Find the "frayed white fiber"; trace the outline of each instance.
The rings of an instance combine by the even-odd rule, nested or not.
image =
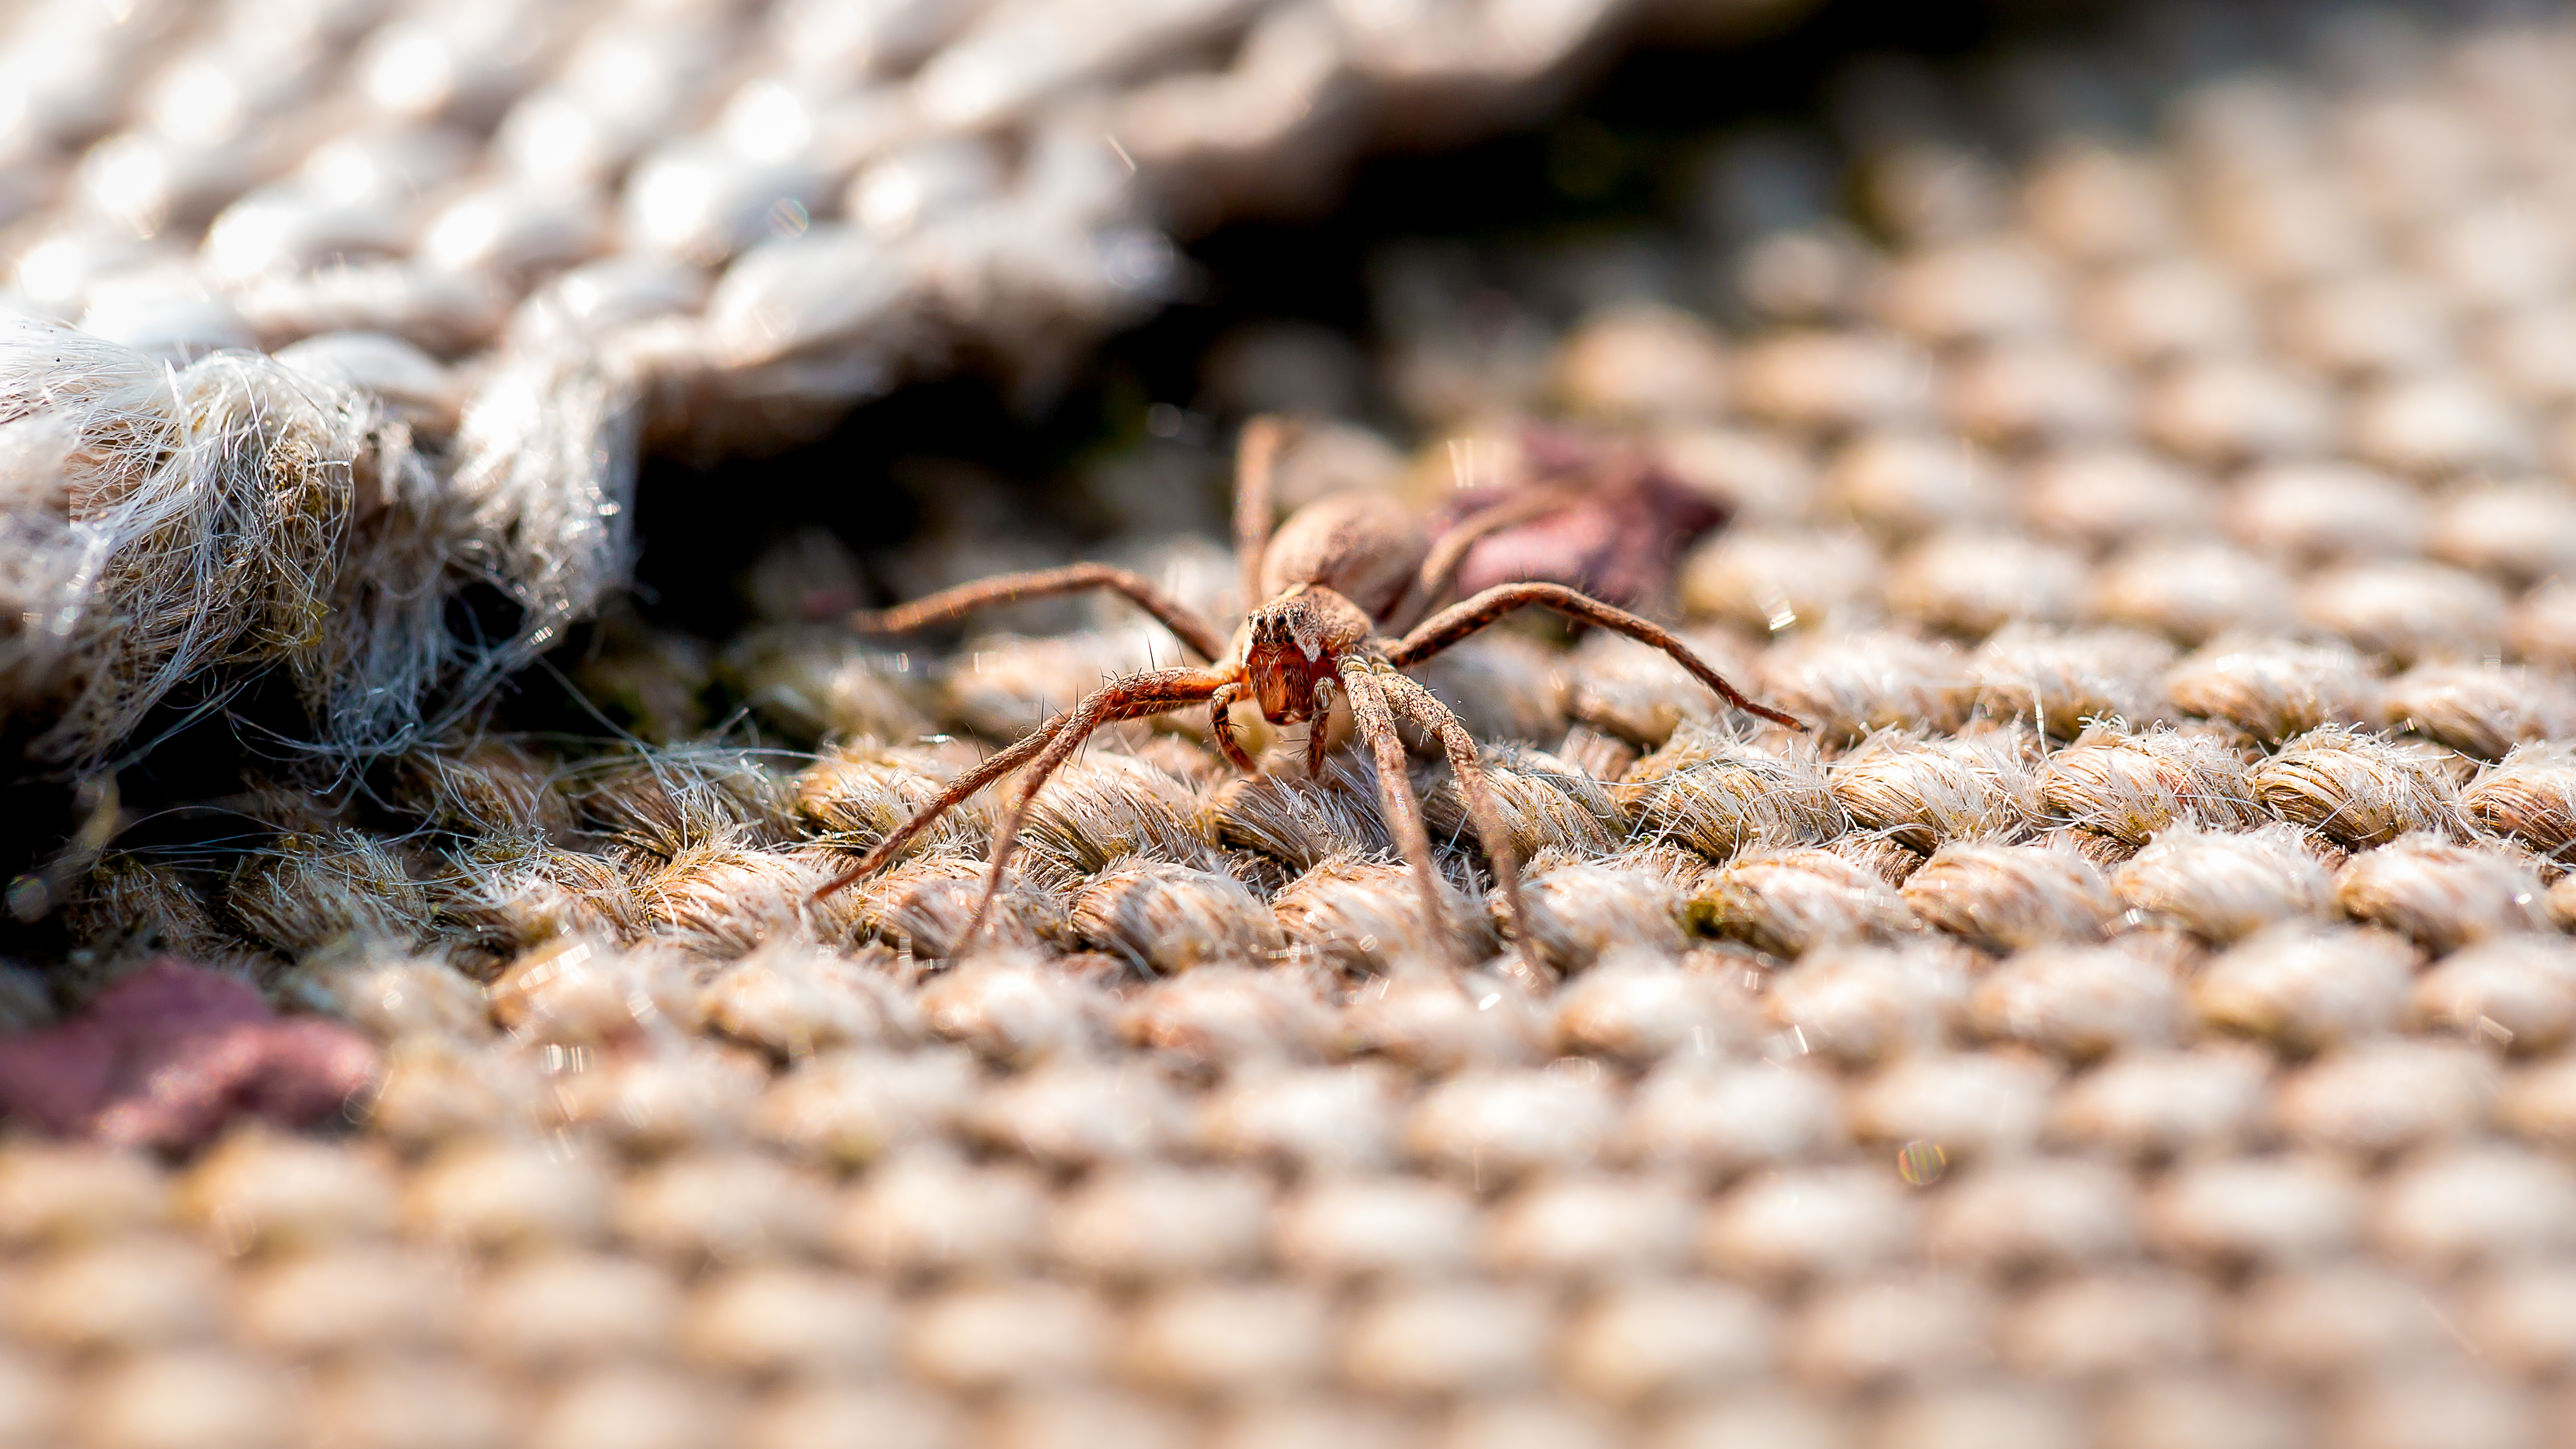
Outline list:
[[[1,694],[19,718],[46,721],[30,744],[36,757],[78,765],[101,762],[184,683],[236,688],[254,671],[285,667],[314,724],[310,744],[347,752],[389,749],[418,732],[420,703],[456,660],[442,617],[453,535],[437,482],[368,397],[247,353],[216,353],[178,368],[135,350],[25,316],[0,316],[0,467],[9,505],[0,529]]]

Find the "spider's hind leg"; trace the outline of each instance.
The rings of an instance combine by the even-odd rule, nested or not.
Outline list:
[[[1238,682],[1230,673],[1183,667],[1137,674],[1108,682],[1062,716],[1028,766],[1027,779],[995,829],[989,854],[985,888],[954,949],[961,958],[978,936],[1000,888],[1006,866],[1035,797],[1053,773],[1098,729],[1110,723],[1152,716],[1207,701]]]

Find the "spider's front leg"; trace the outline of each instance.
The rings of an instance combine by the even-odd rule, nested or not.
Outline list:
[[[1524,966],[1533,982],[1547,982],[1553,974],[1536,952],[1521,894],[1517,853],[1498,800],[1483,769],[1476,742],[1455,714],[1417,681],[1391,672],[1380,681],[1396,714],[1433,734],[1443,747],[1493,871]]]
[[[1376,767],[1381,804],[1389,829],[1405,859],[1419,895],[1427,941],[1449,944],[1448,955],[1457,956],[1459,937],[1452,932],[1432,849],[1407,771],[1407,756],[1375,667],[1366,659],[1344,658],[1339,669],[1360,736],[1370,747]]]

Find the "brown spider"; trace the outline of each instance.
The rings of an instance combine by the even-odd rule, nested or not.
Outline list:
[[[1420,664],[1519,608],[1536,605],[1660,648],[1733,706],[1796,730],[1800,721],[1749,699],[1669,630],[1559,583],[1503,583],[1422,619],[1447,591],[1472,545],[1488,535],[1570,506],[1565,488],[1536,488],[1484,508],[1432,539],[1402,505],[1379,493],[1332,494],[1303,507],[1272,532],[1271,473],[1286,427],[1266,417],[1247,425],[1240,443],[1235,532],[1245,598],[1261,599],[1228,646],[1213,624],[1136,573],[1093,562],[1012,574],[952,588],[886,611],[857,611],[848,621],[860,633],[899,633],[946,621],[992,605],[1098,589],[1120,593],[1160,621],[1210,666],[1148,670],[1111,681],[967,772],[817,896],[830,894],[882,868],[942,814],[1014,770],[1028,767],[1027,777],[994,833],[986,890],[958,948],[977,935],[1032,801],[1052,773],[1099,727],[1201,704],[1211,708],[1214,734],[1227,759],[1249,775],[1260,769],[1235,737],[1230,709],[1247,697],[1274,726],[1306,721],[1309,776],[1320,774],[1333,695],[1346,696],[1358,732],[1373,752],[1382,809],[1417,887],[1431,940],[1452,939],[1428,836],[1406,770],[1399,718],[1433,734],[1450,760],[1515,927],[1523,919],[1516,858],[1471,735],[1448,708],[1400,670]]]

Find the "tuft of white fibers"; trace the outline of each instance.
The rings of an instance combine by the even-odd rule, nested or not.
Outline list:
[[[1198,1112],[1195,1145],[1215,1158],[1302,1173],[1308,1180],[1389,1169],[1396,1156],[1395,1128],[1408,1087],[1392,1064],[1378,1060],[1328,1066],[1298,1066],[1252,1055],[1203,1100]],[[1259,1032],[1262,1046],[1276,1047],[1284,1036],[1293,1044],[1296,1033],[1274,1033],[1274,1024],[1303,1025],[1297,1018],[1267,1013],[1268,993],[1262,994],[1263,1012],[1226,1013],[1228,1028]],[[1154,990],[1186,990],[1195,978]],[[1242,1002],[1246,997],[1228,987],[1227,1002]],[[1336,1025],[1326,1012],[1324,1025]]]
[[[2576,500],[2555,480],[2535,479],[2465,488],[2442,502],[2426,546],[2437,559],[2481,573],[2517,589],[2576,570]]]
[[[1793,745],[1785,752],[1739,741],[1714,727],[1686,725],[1657,750],[1637,761],[1611,789],[1612,798],[1629,814],[1637,839],[1685,846],[1715,860],[1727,860],[1746,850],[1821,843],[1843,833],[1849,823],[1833,798],[1826,776],[1810,752]]]
[[[395,764],[404,807],[419,813],[432,824],[463,835],[533,834],[558,843],[567,841],[575,827],[568,801],[555,789],[554,768],[519,741],[502,735],[486,735],[454,743],[444,743],[405,754]]]
[[[2066,632],[2013,625],[1996,632],[1969,658],[1968,669],[1975,686],[1978,712],[1989,718],[2018,722],[2053,739],[2072,739],[2098,720],[2140,726],[2171,713],[2161,680],[2174,659],[2174,648],[2163,639],[2129,630],[2107,628]]]
[[[205,899],[180,869],[133,853],[108,854],[90,873],[62,915],[68,937],[76,949],[90,953],[106,968],[127,964],[165,951],[199,963],[216,963],[249,953],[254,949],[218,922]]]
[[[2391,1031],[2402,1017],[2415,955],[2403,940],[2380,931],[2284,924],[2252,935],[2210,961],[2192,983],[2193,1006],[2208,1026],[2271,1041],[2286,1052],[2308,1052]]]
[[[580,936],[613,941],[631,939],[645,930],[645,908],[628,873],[609,857],[559,847],[529,836],[498,835],[477,841],[448,857],[442,869],[426,882],[442,934],[457,948],[503,960],[559,937]]]
[[[727,645],[718,660],[719,676],[769,723],[802,743],[820,740],[912,740],[931,732],[924,664],[907,654],[885,652],[841,629],[825,625],[775,624],[754,627]],[[774,567],[766,558],[758,569]]]
[[[2158,729],[2135,735],[2095,727],[2040,763],[2037,799],[2053,816],[2134,847],[2178,823],[2195,823],[2217,829],[2241,829],[2265,822],[2268,817],[2254,797],[2243,761],[2220,741],[2205,734]]]
[[[1991,462],[1969,446],[1928,431],[1890,430],[1862,434],[1835,455],[1822,478],[1820,506],[1826,518],[1852,520],[1883,540],[1904,541],[1963,526],[1993,521],[2004,513],[2004,492]]]
[[[2492,1114],[2499,1083],[2490,1054],[2472,1043],[2383,1038],[2335,1050],[2287,1075],[2275,1096],[2274,1110],[2277,1126],[2293,1145],[2368,1158],[2481,1133]]]
[[[1553,1002],[1555,1043],[1567,1054],[1598,1054],[1644,1068],[1666,1058],[1711,1059],[1739,1052],[1757,1037],[1763,1020],[1744,983],[1732,972],[1678,965],[1650,953],[1635,950],[1612,953],[1558,992]]]
[[[1211,792],[1208,805],[1219,844],[1260,853],[1295,870],[1310,870],[1332,858],[1392,856],[1396,849],[1379,809],[1374,768],[1355,749],[1328,754],[1322,779],[1309,780],[1274,770],[1226,781]],[[1416,778],[1417,791],[1426,783]]]
[[[1232,876],[1163,861],[1132,860],[1097,874],[1073,899],[1069,926],[1081,944],[1120,956],[1145,974],[1171,975],[1212,964],[1262,964],[1283,949],[1283,935],[1268,905]]]
[[[1735,393],[1752,418],[1809,433],[1827,434],[1874,426],[1903,426],[1927,420],[1932,410],[1931,381],[1934,371],[1929,357],[1908,342],[1882,331],[1785,331],[1754,340],[1739,351]]]
[[[2136,1190],[2128,1173],[2115,1165],[2079,1158],[2041,1157],[1989,1165],[1965,1175],[1927,1208],[1924,1246],[1933,1260],[1966,1265],[1993,1277],[2081,1270],[2132,1255],[2138,1247]]]
[[[2451,566],[2425,561],[2403,561],[2355,565],[2310,579],[2301,591],[2298,608],[2303,621],[2348,640],[2360,654],[2385,656],[2401,666],[2428,659],[2473,659],[2497,651],[2506,633],[2506,601],[2499,588],[2488,580]]]
[[[2576,1235],[2576,1175],[2559,1159],[2513,1144],[2470,1141],[2413,1156],[2391,1175],[2374,1210],[2374,1233],[2397,1260],[2437,1274],[2472,1264],[2514,1262],[2564,1250]]]
[[[1676,1054],[1649,1071],[1635,1090],[1611,1149],[1617,1159],[1650,1171],[1680,1171],[1711,1184],[1836,1153],[1843,1143],[1839,1094],[1831,1072],[1764,1061]]]
[[[2009,1158],[2031,1149],[2044,1126],[2049,1100],[2060,1073],[2056,1064],[2032,1056],[1997,1053],[1922,1052],[1885,1063],[1846,1096],[1847,1121],[1856,1140],[1894,1150],[1920,1141],[1937,1145],[1952,1168],[1971,1158]]]
[[[1880,874],[1827,849],[1806,849],[1742,856],[1707,879],[1692,899],[1689,914],[1697,928],[1779,957],[1797,959],[1818,947],[1848,942],[1896,941],[1923,929],[1911,908]]]
[[[285,975],[272,989],[282,1000],[350,1022],[380,1042],[397,1044],[415,1040],[471,1043],[491,1035],[489,1011],[482,987],[458,968],[436,957],[411,956],[379,946],[320,952]]]
[[[1916,545],[1896,560],[1885,581],[1887,605],[1896,617],[1931,632],[1977,641],[2012,623],[2063,625],[2073,622],[2083,601],[2085,564],[2074,552],[2015,533],[1944,532]]]
[[[1616,950],[1635,949],[1676,958],[1687,943],[1681,919],[1696,876],[1706,865],[1683,853],[1649,847],[1596,861],[1583,860],[1553,849],[1532,858],[1525,865],[1521,891],[1528,919],[1512,923],[1512,935],[1535,946],[1541,958],[1563,970],[1579,969]],[[1506,907],[1499,893],[1489,899],[1489,909],[1500,914]]]
[[[1427,1090],[1407,1117],[1403,1138],[1406,1151],[1419,1163],[1445,1176],[1484,1188],[1541,1173],[1582,1168],[1597,1158],[1617,1121],[1620,1093],[1615,1077],[1588,1061],[1582,1069],[1509,1070],[1488,1068],[1459,1072]]]
[[[1221,866],[1196,792],[1189,783],[1135,756],[1102,751],[1068,762],[1049,779],[1032,802],[1020,836],[1023,852],[1018,859],[1032,883],[1046,890],[1066,891],[1115,862],[1140,858],[1210,871]]]
[[[2576,732],[2576,701],[2557,677],[2520,668],[2475,664],[2420,664],[2388,683],[2380,701],[2389,728],[2413,734],[2481,760],[2496,760],[2515,747]]]
[[[2050,444],[2091,441],[2116,436],[2126,430],[2133,402],[2128,381],[2104,361],[2058,341],[2031,339],[1983,349],[1958,359],[1943,391],[1943,416],[1951,427],[1974,442],[1999,449],[2023,451]]]
[[[2253,830],[2211,831],[2186,823],[2159,832],[2114,874],[2113,887],[2124,905],[2156,924],[2170,926],[2211,945],[2227,945],[2283,920],[2322,917],[2333,898],[2328,874],[2292,826],[2274,823]]]
[[[2506,625],[2508,641],[2515,654],[2531,663],[2562,669],[2576,663],[2576,580],[2553,579],[2536,586],[2514,606]]]
[[[1837,1062],[1860,1063],[1940,1045],[1953,1023],[1962,1018],[1969,989],[1969,963],[1957,948],[1928,940],[1901,948],[1839,947],[1820,952],[1771,980],[1768,1007],[1772,1019],[1788,1033],[1787,1046],[1800,1054],[1817,1053]]]
[[[949,777],[943,766],[917,751],[889,749],[862,742],[828,751],[793,777],[794,811],[799,820],[826,842],[855,852],[870,849],[936,799]],[[903,858],[938,849],[975,850],[990,842],[994,792],[986,792],[959,803],[919,836]]]
[[[836,1050],[795,1062],[768,1087],[746,1121],[752,1138],[807,1159],[838,1168],[865,1165],[950,1133],[961,1118],[979,1083],[973,1056],[957,1047],[942,1046],[901,1054],[862,1050]]]
[[[2182,659],[2166,677],[2167,691],[2184,714],[2225,724],[2259,744],[2271,745],[2327,724],[2360,724],[2377,717],[2377,689],[2356,654],[2342,645],[2310,645],[2282,640],[2228,635]]]
[[[2348,916],[2406,937],[2431,956],[2437,957],[2472,943],[2512,933],[2536,931],[2546,927],[2541,882],[2530,860],[2498,849],[2461,846],[2437,835],[2415,834],[2355,855],[2336,876],[2336,899]]]
[[[2454,832],[2460,823],[2457,787],[2437,763],[2419,752],[2374,733],[2329,725],[2288,740],[2277,754],[2254,765],[2250,775],[2258,798],[2277,815],[2353,849],[2385,843],[2412,831]]]
[[[917,957],[943,959],[953,956],[985,890],[990,871],[982,856],[941,853],[916,857],[842,893],[855,902],[855,920],[859,931]],[[1031,885],[1016,869],[1008,869],[976,944],[981,949],[1042,950],[1067,938],[1066,903],[1057,895]]]
[[[291,957],[338,943],[412,946],[428,935],[430,910],[427,892],[383,842],[362,832],[342,829],[317,837],[282,835],[270,846],[247,855],[234,870],[223,894],[225,908],[250,936]]]
[[[846,892],[817,901],[814,893],[842,873],[846,863],[837,853],[815,848],[787,851],[756,850],[722,840],[683,847],[658,869],[642,877],[637,887],[651,934],[657,941],[717,962],[735,959],[774,941],[817,940],[836,943],[848,940],[867,911],[867,902]]]
[[[2278,464],[2257,470],[2238,482],[2228,510],[2229,531],[2250,551],[2297,566],[2408,555],[2416,551],[2427,524],[2427,508],[2414,486],[2370,469],[2342,463],[2302,462]]]
[[[1069,708],[1110,679],[1172,662],[1178,647],[1161,627],[1128,626],[1110,630],[1087,630],[1042,637],[991,635],[971,639],[959,650],[938,687],[939,715],[978,735],[1006,742],[1026,735],[1056,713]]]
[[[1784,1286],[1806,1282],[1832,1284],[1863,1278],[1901,1263],[1918,1248],[1920,1206],[1886,1171],[1846,1164],[1800,1167],[1756,1175],[1719,1199],[1710,1212],[1700,1244],[1703,1261],[1720,1274],[1766,1286]]]
[[[1750,527],[1721,530],[1696,546],[1681,562],[1675,583],[1678,598],[1689,614],[1759,636],[1797,628],[1850,628],[1873,616],[1884,562],[1870,538],[1854,529],[1828,530]]]
[[[2270,1054],[2246,1043],[2207,1043],[2184,1050],[2125,1051],[2068,1083],[2053,1105],[2048,1136],[2052,1142],[2150,1162],[2188,1155],[2225,1156],[2254,1136],[2267,1120]]]
[[[1701,723],[1719,718],[1724,706],[1705,687],[1666,652],[1602,629],[1587,636],[1566,661],[1573,679],[1568,708],[1573,718],[1645,750],[1660,747],[1684,722]],[[1746,657],[1733,636],[1702,630],[1684,636],[1692,648],[1730,677],[1743,677]]]
[[[1499,1275],[1581,1283],[1676,1275],[1689,1265],[1696,1222],[1696,1196],[1673,1178],[1640,1174],[1608,1174],[1586,1171],[1521,1185],[1494,1206],[1482,1249],[1483,1260]]]
[[[2461,810],[2478,827],[2509,837],[2547,859],[2565,860],[2576,845],[2576,751],[2555,743],[2518,746],[2498,764],[2485,768],[2461,793]]]
[[[2022,474],[2018,504],[2019,515],[2039,534],[2101,554],[2140,539],[2165,539],[2208,535],[2217,509],[2216,491],[2205,477],[2158,456],[2126,449],[2086,448],[2052,454],[2033,461]]]
[[[1380,975],[1404,961],[1426,953],[1420,898],[1407,867],[1393,861],[1336,856],[1322,861],[1273,893],[1269,906],[1291,944],[1335,972],[1355,976]],[[1465,920],[1481,932],[1484,913],[1474,910],[1462,892],[1444,889],[1444,908],[1452,921]],[[1471,945],[1480,952],[1492,939],[1485,936]]]
[[[1151,1049],[1210,1077],[1225,1074],[1259,1077],[1282,1068],[1325,1060],[1338,1053],[1338,1021],[1322,995],[1320,973],[1221,963],[1198,966],[1174,978],[1156,981],[1123,1006],[1116,1025],[1120,1041]]]
[[[2311,1153],[2218,1158],[2187,1164],[2163,1180],[2146,1204],[2148,1238],[2167,1256],[2219,1268],[2294,1268],[2333,1260],[2358,1240],[2366,1196],[2353,1168],[2340,1159]],[[2284,1276],[2254,1283],[2240,1312],[2240,1334],[2248,1341],[2266,1333],[2267,1299],[2298,1277]],[[2317,1346],[2331,1339],[2332,1322],[2310,1322],[2288,1336]],[[2266,1356],[2260,1343],[2247,1344],[2258,1362]],[[2408,1283],[2405,1293],[2420,1304],[2422,1291]]]
[[[1773,647],[1757,660],[1758,696],[1801,719],[1827,749],[1849,745],[1875,730],[1909,728],[1950,731],[1966,721],[1976,688],[1965,663],[1952,648],[1890,631],[1798,638]]]
[[[0,645],[0,691],[12,714],[41,725],[31,749],[42,760],[95,765],[126,740],[151,709],[183,684],[225,672],[233,684],[262,669],[285,667],[311,717],[317,743],[362,750],[396,743],[418,726],[417,699],[449,663],[438,588],[457,543],[434,520],[434,480],[361,395],[302,376],[256,354],[218,353],[179,369],[102,339],[15,314],[0,319],[0,490],[9,500],[0,534],[0,586],[13,627]]]
[[[2290,584],[2273,565],[2226,544],[2209,540],[2149,541],[2122,551],[2104,563],[2095,577],[2091,614],[2096,620],[2159,634],[2183,646],[2195,647],[2231,630],[2272,631],[2287,625],[2293,615]]]
[[[2504,935],[2457,950],[2416,978],[2412,1007],[2417,1023],[2523,1056],[2548,1055],[2576,1036],[2576,947],[2558,935]]]
[[[2009,727],[1944,738],[1922,739],[1894,733],[1875,734],[1831,767],[1831,794],[1859,828],[1880,832],[1910,848],[1929,852],[1950,841],[2007,834],[2027,823],[2036,813],[2031,772],[2033,738]]]
[[[1479,758],[1517,859],[1525,860],[1548,848],[1584,855],[1608,854],[1625,837],[1629,826],[1607,788],[1589,775],[1552,755],[1517,744],[1479,747]],[[1424,821],[1434,840],[1455,849],[1482,849],[1465,794],[1452,777],[1422,797]]]
[[[916,1039],[922,1030],[914,1004],[895,988],[888,972],[892,956],[879,948],[858,959],[841,957],[798,943],[782,942],[764,946],[719,971],[701,992],[701,1009],[711,1030],[789,1063],[845,1048],[899,1046]]]
[[[2037,845],[1955,843],[1943,846],[1905,884],[1902,895],[1926,924],[1985,950],[2003,953],[2052,942],[2099,940],[2122,910],[2101,872],[2073,852]]]
[[[569,771],[564,785],[582,825],[624,850],[669,860],[686,848],[724,841],[749,846],[773,843],[795,834],[792,824],[793,782],[771,772],[754,752],[710,743],[637,748],[601,756]]]
[[[2021,1042],[2071,1061],[2087,1061],[2118,1052],[2168,1045],[2179,1039],[2187,1019],[2175,964],[2125,942],[2104,945],[2039,947],[2016,954],[1979,981],[1969,1000],[1969,1018],[1979,1032],[1992,1039]]]

